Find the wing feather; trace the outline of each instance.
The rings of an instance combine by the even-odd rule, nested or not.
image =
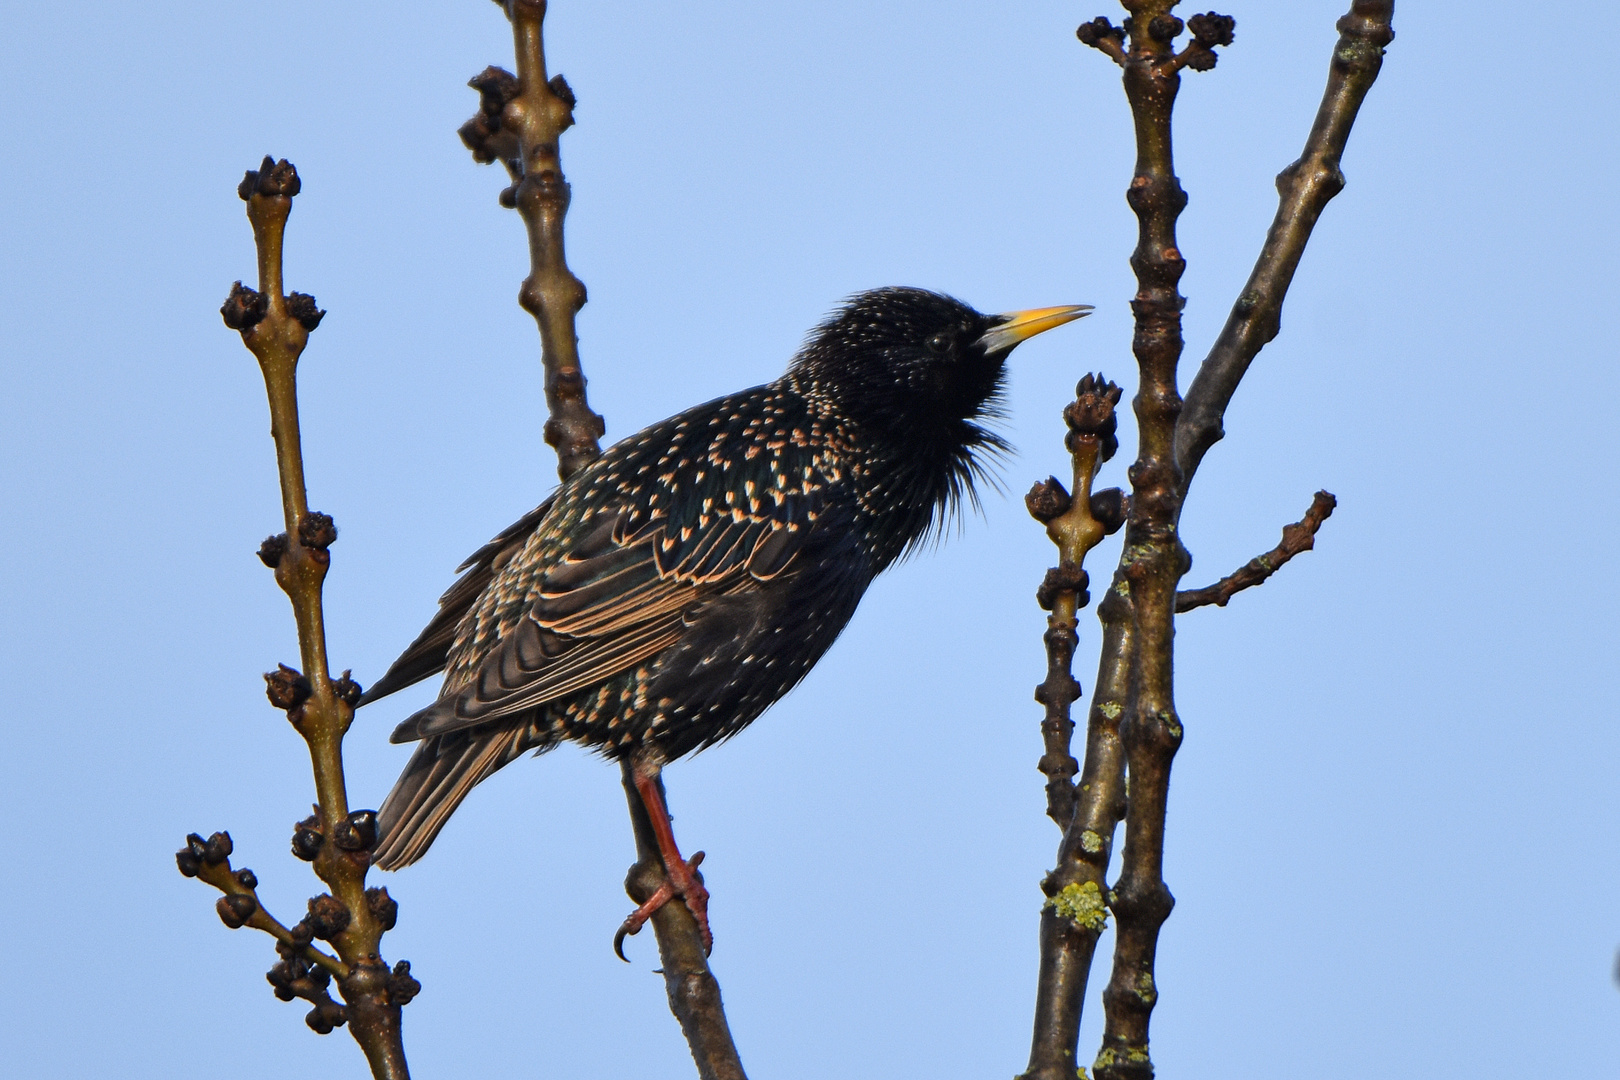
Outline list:
[[[383,839],[373,854],[373,862],[382,869],[394,870],[414,862],[424,854],[453,812],[476,785],[534,745],[527,728],[517,727],[428,739],[419,745],[379,811],[379,831]]]
[[[549,512],[555,499],[549,499],[508,527],[457,567],[463,574],[440,598],[438,611],[416,639],[390,667],[383,677],[367,690],[360,700],[361,705],[377,700],[444,670],[460,622],[495,577],[517,553]]]
[[[542,509],[529,516],[530,529],[558,531],[532,538],[515,526],[470,558],[468,574],[445,596],[456,600],[456,613],[446,604],[416,647],[399,661],[417,678],[445,667],[446,656],[455,657],[439,701],[398,725],[394,741],[437,737],[527,713],[627,672],[676,644],[691,630],[693,613],[714,599],[751,590],[784,572],[809,538],[831,482],[813,467],[815,451],[807,447],[782,480],[764,463],[716,470],[690,457],[692,472],[674,471],[667,483],[698,485],[655,507],[656,497],[578,514],[566,497],[549,524]],[[390,670],[381,692],[404,685]]]

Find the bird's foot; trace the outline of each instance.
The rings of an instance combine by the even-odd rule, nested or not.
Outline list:
[[[628,962],[623,951],[623,942],[626,937],[637,934],[653,914],[677,896],[681,897],[697,924],[706,956],[712,952],[713,940],[707,916],[709,894],[696,870],[706,856],[700,850],[688,860],[674,860],[672,865],[666,864],[666,878],[653,894],[627,917],[615,935],[614,949],[619,958]]]

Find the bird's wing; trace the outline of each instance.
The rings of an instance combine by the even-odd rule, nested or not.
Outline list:
[[[824,493],[819,484],[810,491],[783,498],[711,500],[711,509],[676,521],[662,514],[639,514],[629,508],[598,514],[566,555],[546,568],[527,610],[487,650],[470,677],[449,688],[438,702],[406,719],[393,733],[393,742],[405,742],[448,733],[519,714],[623,673],[679,641],[707,601],[753,589],[783,573],[811,534]]]
[[[554,499],[549,498],[467,558],[457,569],[462,575],[439,599],[439,610],[413,643],[396,659],[382,678],[366,690],[359,703],[363,705],[384,697],[443,670],[459,624],[470,608],[499,572],[519,550],[551,509]]]

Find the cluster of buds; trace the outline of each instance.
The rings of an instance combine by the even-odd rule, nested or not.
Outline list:
[[[321,827],[318,807],[314,807],[311,815],[296,824],[291,843],[292,852],[296,858],[308,862],[314,862],[326,840]]]
[[[234,845],[228,833],[216,832],[206,839],[195,833],[188,835],[186,846],[176,853],[176,864],[185,877],[201,878],[226,893],[216,903],[216,911],[222,922],[230,929],[237,929],[248,923],[260,909],[255,893],[258,881],[252,870],[246,868],[232,871],[229,860]]]
[[[265,673],[266,695],[272,706],[292,714],[309,699],[313,691],[310,681],[295,669],[280,663],[276,672]]]
[[[307,914],[300,925],[307,927],[314,938],[330,941],[347,929],[352,919],[352,914],[342,902],[329,894],[323,893],[309,899]]]
[[[1122,389],[1098,375],[1094,376],[1088,373],[1077,383],[1075,399],[1064,408],[1063,416],[1069,431],[1065,439],[1065,446],[1073,453],[1079,453],[1081,448],[1080,439],[1095,439],[1099,448],[1099,464],[1110,460],[1118,450],[1117,427],[1117,407],[1122,397]]]
[[[1120,388],[1098,376],[1086,374],[1077,385],[1076,398],[1065,407],[1063,415],[1068,429],[1064,444],[1073,456],[1094,448],[1095,456],[1093,467],[1109,460],[1117,450],[1117,406],[1123,394]],[[1025,498],[1027,509],[1036,520],[1049,524],[1069,513],[1073,504],[1071,494],[1055,476],[1035,484]],[[1090,494],[1089,509],[1092,517],[1104,527],[1105,535],[1114,533],[1123,523],[1128,512],[1129,500],[1120,489],[1112,488]]]
[[[237,190],[238,195],[245,203],[255,195],[289,198],[298,194],[301,189],[301,183],[295,167],[286,159],[275,161],[272,156],[266,154],[258,170],[247,170]]]
[[[303,719],[302,709],[312,696],[314,688],[310,680],[297,670],[284,664],[278,664],[278,670],[264,674],[267,698],[273,707],[285,711],[296,725]],[[328,682],[333,698],[352,709],[358,705],[363,695],[363,688],[352,677],[352,673],[346,669],[337,679]]]
[[[324,556],[330,546],[337,539],[337,531],[334,520],[331,516],[320,512],[307,512],[298,521],[298,531],[299,541],[302,546]]]
[[[367,858],[377,842],[378,828],[376,812],[371,810],[358,810],[350,813],[333,828],[331,840],[338,849],[352,856]],[[296,824],[292,840],[292,853],[300,860],[312,862],[318,857],[327,839],[320,818],[319,808],[315,807],[311,815]]]
[[[496,161],[515,163],[519,153],[517,133],[501,124],[505,106],[518,96],[519,84],[516,76],[498,66],[489,66],[469,81],[468,86],[480,93],[480,110],[458,130],[458,134],[478,164],[488,164]]]
[[[1168,13],[1152,16],[1146,27],[1146,37],[1162,45],[1169,45],[1186,30],[1190,30],[1193,40],[1181,53],[1168,56],[1156,50],[1148,50],[1172,71],[1184,67],[1197,71],[1206,71],[1215,68],[1218,58],[1214,48],[1229,45],[1234,41],[1235,20],[1231,17],[1211,12],[1192,16],[1186,22]],[[1122,65],[1127,57],[1125,42],[1126,36],[1137,37],[1138,25],[1134,18],[1127,17],[1119,28],[1104,17],[1100,16],[1077,27],[1076,36],[1081,42],[1107,54]]]
[[[1037,592],[1037,603],[1045,610],[1053,610],[1060,596],[1072,593],[1078,607],[1088,603],[1088,577],[1081,565],[1085,552],[1124,523],[1129,502],[1118,488],[1094,493],[1089,489],[1097,467],[1114,455],[1118,446],[1116,408],[1122,396],[1120,388],[1099,376],[1085,375],[1077,385],[1075,400],[1065,407],[1063,414],[1068,431],[1064,440],[1073,460],[1076,495],[1072,495],[1055,476],[1036,484],[1026,496],[1026,505],[1032,516],[1043,523],[1060,552],[1060,565],[1049,570]]]
[[[329,987],[332,975],[325,968],[306,962],[302,956],[303,947],[295,943],[278,943],[277,948],[280,959],[265,975],[279,1001],[290,1001],[300,998],[311,1002],[314,1006],[305,1017],[306,1024],[318,1034],[327,1034],[346,1023],[348,1018],[345,1008],[330,996]]]
[[[240,331],[245,334],[264,319],[268,312],[268,299],[252,288],[244,286],[240,280],[233,284],[229,295],[219,311],[227,328]]]
[[[227,864],[233,849],[233,843],[228,832],[214,832],[206,841],[199,833],[188,834],[186,847],[177,852],[176,861],[180,872],[187,877],[198,877],[204,868]]]
[[[228,328],[240,331],[245,335],[264,320],[269,310],[268,298],[237,280],[220,310],[223,321]],[[301,324],[306,332],[317,328],[326,313],[323,309],[319,309],[314,297],[309,294],[294,292],[287,295],[285,302],[287,314]]]

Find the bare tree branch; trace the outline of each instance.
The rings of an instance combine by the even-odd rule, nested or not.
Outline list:
[[[1059,550],[1059,566],[1049,570],[1037,592],[1037,603],[1050,614],[1044,639],[1048,658],[1047,678],[1036,688],[1035,699],[1046,707],[1042,730],[1046,750],[1037,767],[1047,777],[1048,815],[1064,830],[1073,818],[1076,794],[1072,779],[1079,768],[1069,749],[1074,725],[1069,717],[1070,707],[1082,691],[1072,676],[1077,610],[1089,604],[1088,577],[1082,566],[1086,554],[1121,523],[1116,515],[1111,527],[1093,513],[1092,483],[1097,469],[1117,448],[1115,408],[1122,394],[1119,388],[1101,377],[1086,374],[1077,386],[1076,399],[1063,412],[1070,431],[1065,440],[1071,454],[1075,492],[1072,497],[1054,477],[1036,485],[1025,498],[1030,514],[1046,525],[1047,533]]]
[[[1211,604],[1224,607],[1235,593],[1261,584],[1297,554],[1313,548],[1315,534],[1336,506],[1336,497],[1325,491],[1318,491],[1303,520],[1284,527],[1281,542],[1271,551],[1252,560],[1243,567],[1212,585],[1199,589],[1182,591],[1177,594],[1176,611],[1180,613]]]
[[[1190,559],[1177,534],[1181,482],[1174,454],[1174,431],[1182,405],[1175,374],[1182,348],[1180,278],[1186,265],[1177,246],[1175,225],[1187,199],[1174,172],[1171,144],[1171,115],[1180,77],[1172,42],[1184,27],[1170,12],[1174,0],[1128,0],[1130,47],[1124,66],[1124,85],[1135,123],[1138,157],[1127,200],[1139,219],[1139,240],[1130,262],[1138,279],[1133,350],[1138,362],[1139,386],[1133,405],[1138,421],[1139,453],[1131,472],[1133,489],[1120,570],[1131,598],[1133,658],[1121,732],[1130,782],[1121,875],[1108,900],[1117,920],[1113,976],[1104,992],[1105,1033],[1095,1067],[1099,1080],[1144,1080],[1151,1075],[1147,1025],[1156,996],[1151,991],[1158,931],[1174,903],[1162,878],[1163,834],[1170,765],[1183,734],[1173,703],[1173,609],[1176,586]]]
[[[176,859],[182,873],[214,885],[225,894],[215,907],[228,927],[252,926],[274,936],[281,960],[267,975],[277,995],[286,1001],[300,996],[314,1005],[305,1022],[322,1035],[346,1023],[379,1080],[408,1080],[401,1034],[401,1008],[421,989],[403,961],[391,972],[380,958],[380,939],[397,918],[397,906],[384,889],[366,889],[365,880],[376,838],[376,815],[370,810],[349,811],[341,746],[361,691],[346,672],[330,677],[321,593],[337,531],[331,517],[308,510],[299,429],[295,366],[323,314],[309,295],[283,293],[282,260],[284,229],[301,182],[291,164],[266,157],[258,172],[248,172],[237,192],[246,203],[258,254],[259,289],[236,284],[220,313],[228,326],[239,331],[263,372],[275,441],[286,532],[268,539],[258,553],[290,600],[298,630],[302,671],[285,666],[266,676],[269,700],[284,712],[309,748],[318,800],[314,813],[295,830],[294,853],[307,860],[332,892],[310,899],[308,915],[290,929],[267,914],[259,903],[253,871],[230,869],[232,844],[226,832],[204,839],[193,833]],[[332,943],[336,958],[310,945],[316,937]],[[334,976],[345,1003],[339,1006],[326,989]]]
[[[1101,17],[1081,26],[1078,37],[1120,63],[1135,125],[1138,157],[1127,200],[1139,218],[1139,241],[1131,261],[1138,279],[1133,346],[1141,375],[1135,406],[1140,439],[1125,546],[1113,587],[1100,609],[1105,634],[1079,797],[1051,884],[1082,910],[1080,888],[1101,887],[1123,792],[1120,758],[1129,777],[1121,876],[1106,898],[1117,919],[1114,969],[1104,994],[1105,1034],[1094,1068],[1098,1080],[1149,1080],[1148,1024],[1157,996],[1154,968],[1158,931],[1174,904],[1162,876],[1164,820],[1171,764],[1183,729],[1173,703],[1173,629],[1178,583],[1190,560],[1177,532],[1184,495],[1204,451],[1220,437],[1220,416],[1252,356],[1274,335],[1283,295],[1320,208],[1341,184],[1336,165],[1358,105],[1376,74],[1393,4],[1358,1],[1339,25],[1341,36],[1326,97],[1304,157],[1278,179],[1283,201],[1255,274],[1183,404],[1177,392],[1176,370],[1182,347],[1178,282],[1185,265],[1175,240],[1176,219],[1187,200],[1173,172],[1171,115],[1182,68],[1203,71],[1216,66],[1216,48],[1233,42],[1233,19],[1210,12],[1184,23],[1171,14],[1175,0],[1121,0],[1131,15],[1120,30]],[[1043,966],[1036,1028],[1038,1036],[1030,1076],[1068,1077],[1074,1061],[1060,1038],[1077,1026],[1093,940],[1077,934],[1064,941],[1043,921]],[[1186,28],[1194,41],[1177,54],[1171,45]],[[1314,532],[1309,515],[1286,544]]]
[[[1350,11],[1336,24],[1340,35],[1334,50],[1325,92],[1301,156],[1278,175],[1279,206],[1257,262],[1222,331],[1191,384],[1177,428],[1176,449],[1183,496],[1206,451],[1224,436],[1223,415],[1238,385],[1257,353],[1279,333],[1282,303],[1315,225],[1326,204],[1345,186],[1339,163],[1362,101],[1379,74],[1385,46],[1393,40],[1392,20],[1393,0],[1354,0]]]
[[[1086,750],[1072,819],[1059,848],[1056,868],[1041,883],[1051,902],[1043,906],[1040,933],[1040,963],[1030,1066],[1022,1080],[1072,1080],[1075,1074],[1079,1024],[1096,943],[1106,925],[1107,870],[1118,824],[1125,816],[1125,756],[1119,733],[1120,721],[1127,698],[1132,650],[1132,611],[1118,575],[1097,608],[1102,630],[1099,670],[1088,715]]]
[[[512,175],[513,186],[502,193],[501,202],[518,209],[528,232],[531,266],[519,294],[520,305],[534,316],[540,331],[548,413],[544,440],[558,451],[558,474],[564,479],[599,456],[604,424],[601,417],[590,410],[578,352],[575,316],[586,301],[585,287],[566,265],[563,228],[571,194],[560,164],[559,138],[574,122],[575,95],[561,75],[547,79],[543,34],[546,0],[508,0],[504,5],[513,28],[517,71],[516,78],[497,68],[488,69],[469,83],[482,94],[481,113],[461,128],[461,136],[479,161],[502,160]]]
[[[562,77],[547,78],[543,33],[546,0],[503,0],[514,34],[517,75],[491,66],[469,82],[481,95],[480,111],[461,128],[460,135],[478,162],[502,161],[514,183],[500,195],[502,204],[517,209],[528,231],[531,266],[520,292],[520,304],[534,316],[541,334],[548,414],[544,439],[559,452],[558,474],[564,481],[600,456],[604,422],[587,404],[574,317],[587,299],[584,286],[567,267],[562,232],[571,194],[560,163],[559,137],[573,123],[574,93]],[[699,927],[684,904],[665,904],[652,917],[671,1007],[687,1039],[700,1075],[707,1080],[746,1080],[722,1007],[718,984],[709,968]],[[651,822],[636,789],[629,762],[621,767],[639,857],[626,880],[627,893],[640,905],[664,883],[665,873]]]
[[[1054,477],[1035,486],[1025,500],[1032,515],[1044,523],[1060,554],[1060,566],[1049,570],[1037,594],[1038,604],[1051,612],[1045,636],[1049,672],[1034,696],[1046,707],[1041,730],[1046,750],[1038,767],[1047,777],[1048,815],[1065,831],[1056,869],[1042,881],[1041,960],[1030,1064],[1022,1080],[1069,1080],[1075,1075],[1080,1009],[1095,943],[1106,923],[1103,875],[1109,861],[1101,840],[1077,856],[1068,849],[1077,814],[1092,822],[1099,815],[1114,814],[1105,827],[1109,843],[1122,810],[1119,806],[1124,761],[1116,753],[1111,760],[1096,744],[1102,737],[1099,726],[1114,728],[1119,712],[1093,714],[1088,729],[1087,774],[1077,790],[1072,778],[1079,767],[1070,751],[1070,707],[1082,691],[1072,674],[1077,612],[1089,602],[1083,561],[1087,552],[1122,523],[1125,509],[1119,490],[1091,495],[1095,469],[1117,449],[1115,408],[1122,395],[1118,386],[1087,374],[1076,388],[1076,400],[1064,409],[1076,491],[1072,499]],[[1104,618],[1107,633],[1128,633],[1115,604]],[[1124,667],[1118,673],[1102,672],[1098,678],[1113,683],[1122,699]],[[1099,807],[1098,794],[1105,792],[1106,807]]]

